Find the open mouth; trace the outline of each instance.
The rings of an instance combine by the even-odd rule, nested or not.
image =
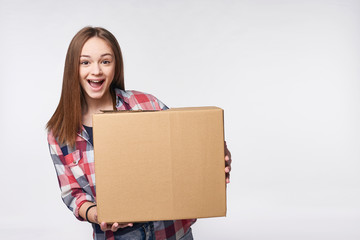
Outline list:
[[[96,88],[97,88],[101,87],[105,80],[88,80],[88,84],[89,83],[91,87]]]

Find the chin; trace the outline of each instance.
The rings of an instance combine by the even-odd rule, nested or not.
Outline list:
[[[101,100],[104,96],[104,94],[101,95],[97,94],[95,95],[90,95],[90,98],[96,100]]]
[[[97,92],[99,93],[89,92],[91,93],[87,93],[88,97],[91,99],[95,100],[99,100],[103,98],[105,94],[106,93],[100,92],[102,93]]]

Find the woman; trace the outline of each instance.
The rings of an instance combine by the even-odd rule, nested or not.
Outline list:
[[[101,28],[85,27],[76,34],[69,45],[65,63],[62,91],[60,101],[55,112],[47,124],[50,153],[55,166],[61,191],[63,201],[79,220],[86,220],[91,223],[94,230],[93,239],[192,239],[191,225],[197,220],[193,219],[172,221],[162,221],[142,223],[118,223],[108,224],[103,222],[98,224],[97,217],[94,165],[94,160],[92,138],[92,115],[103,110],[133,110],[137,109],[150,110],[163,110],[168,108],[152,95],[134,91],[125,91],[124,84],[123,62],[120,47],[115,37],[108,30]],[[229,177],[231,157],[229,152],[225,146],[226,176],[226,182],[229,183]]]

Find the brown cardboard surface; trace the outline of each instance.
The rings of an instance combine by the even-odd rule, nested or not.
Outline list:
[[[196,108],[176,108],[163,111],[149,112],[123,112],[94,114],[93,121],[95,167],[98,219],[105,222],[130,222],[181,219],[226,216],[226,188],[225,180],[223,110],[216,107],[198,107]]]

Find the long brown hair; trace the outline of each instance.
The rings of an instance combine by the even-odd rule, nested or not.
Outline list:
[[[82,109],[86,104],[84,94],[80,84],[79,73],[79,64],[82,48],[86,41],[93,37],[98,37],[106,41],[110,46],[115,56],[115,73],[114,78],[110,86],[110,91],[113,98],[113,103],[115,106],[115,93],[114,89],[117,88],[124,90],[124,77],[122,53],[119,45],[114,35],[104,28],[96,27],[85,27],[78,32],[73,38],[68,48],[65,63],[61,96],[56,111],[48,122],[46,128],[53,133],[54,136],[57,137],[60,144],[68,144],[74,147],[76,140],[77,132],[81,130],[82,118]]]

